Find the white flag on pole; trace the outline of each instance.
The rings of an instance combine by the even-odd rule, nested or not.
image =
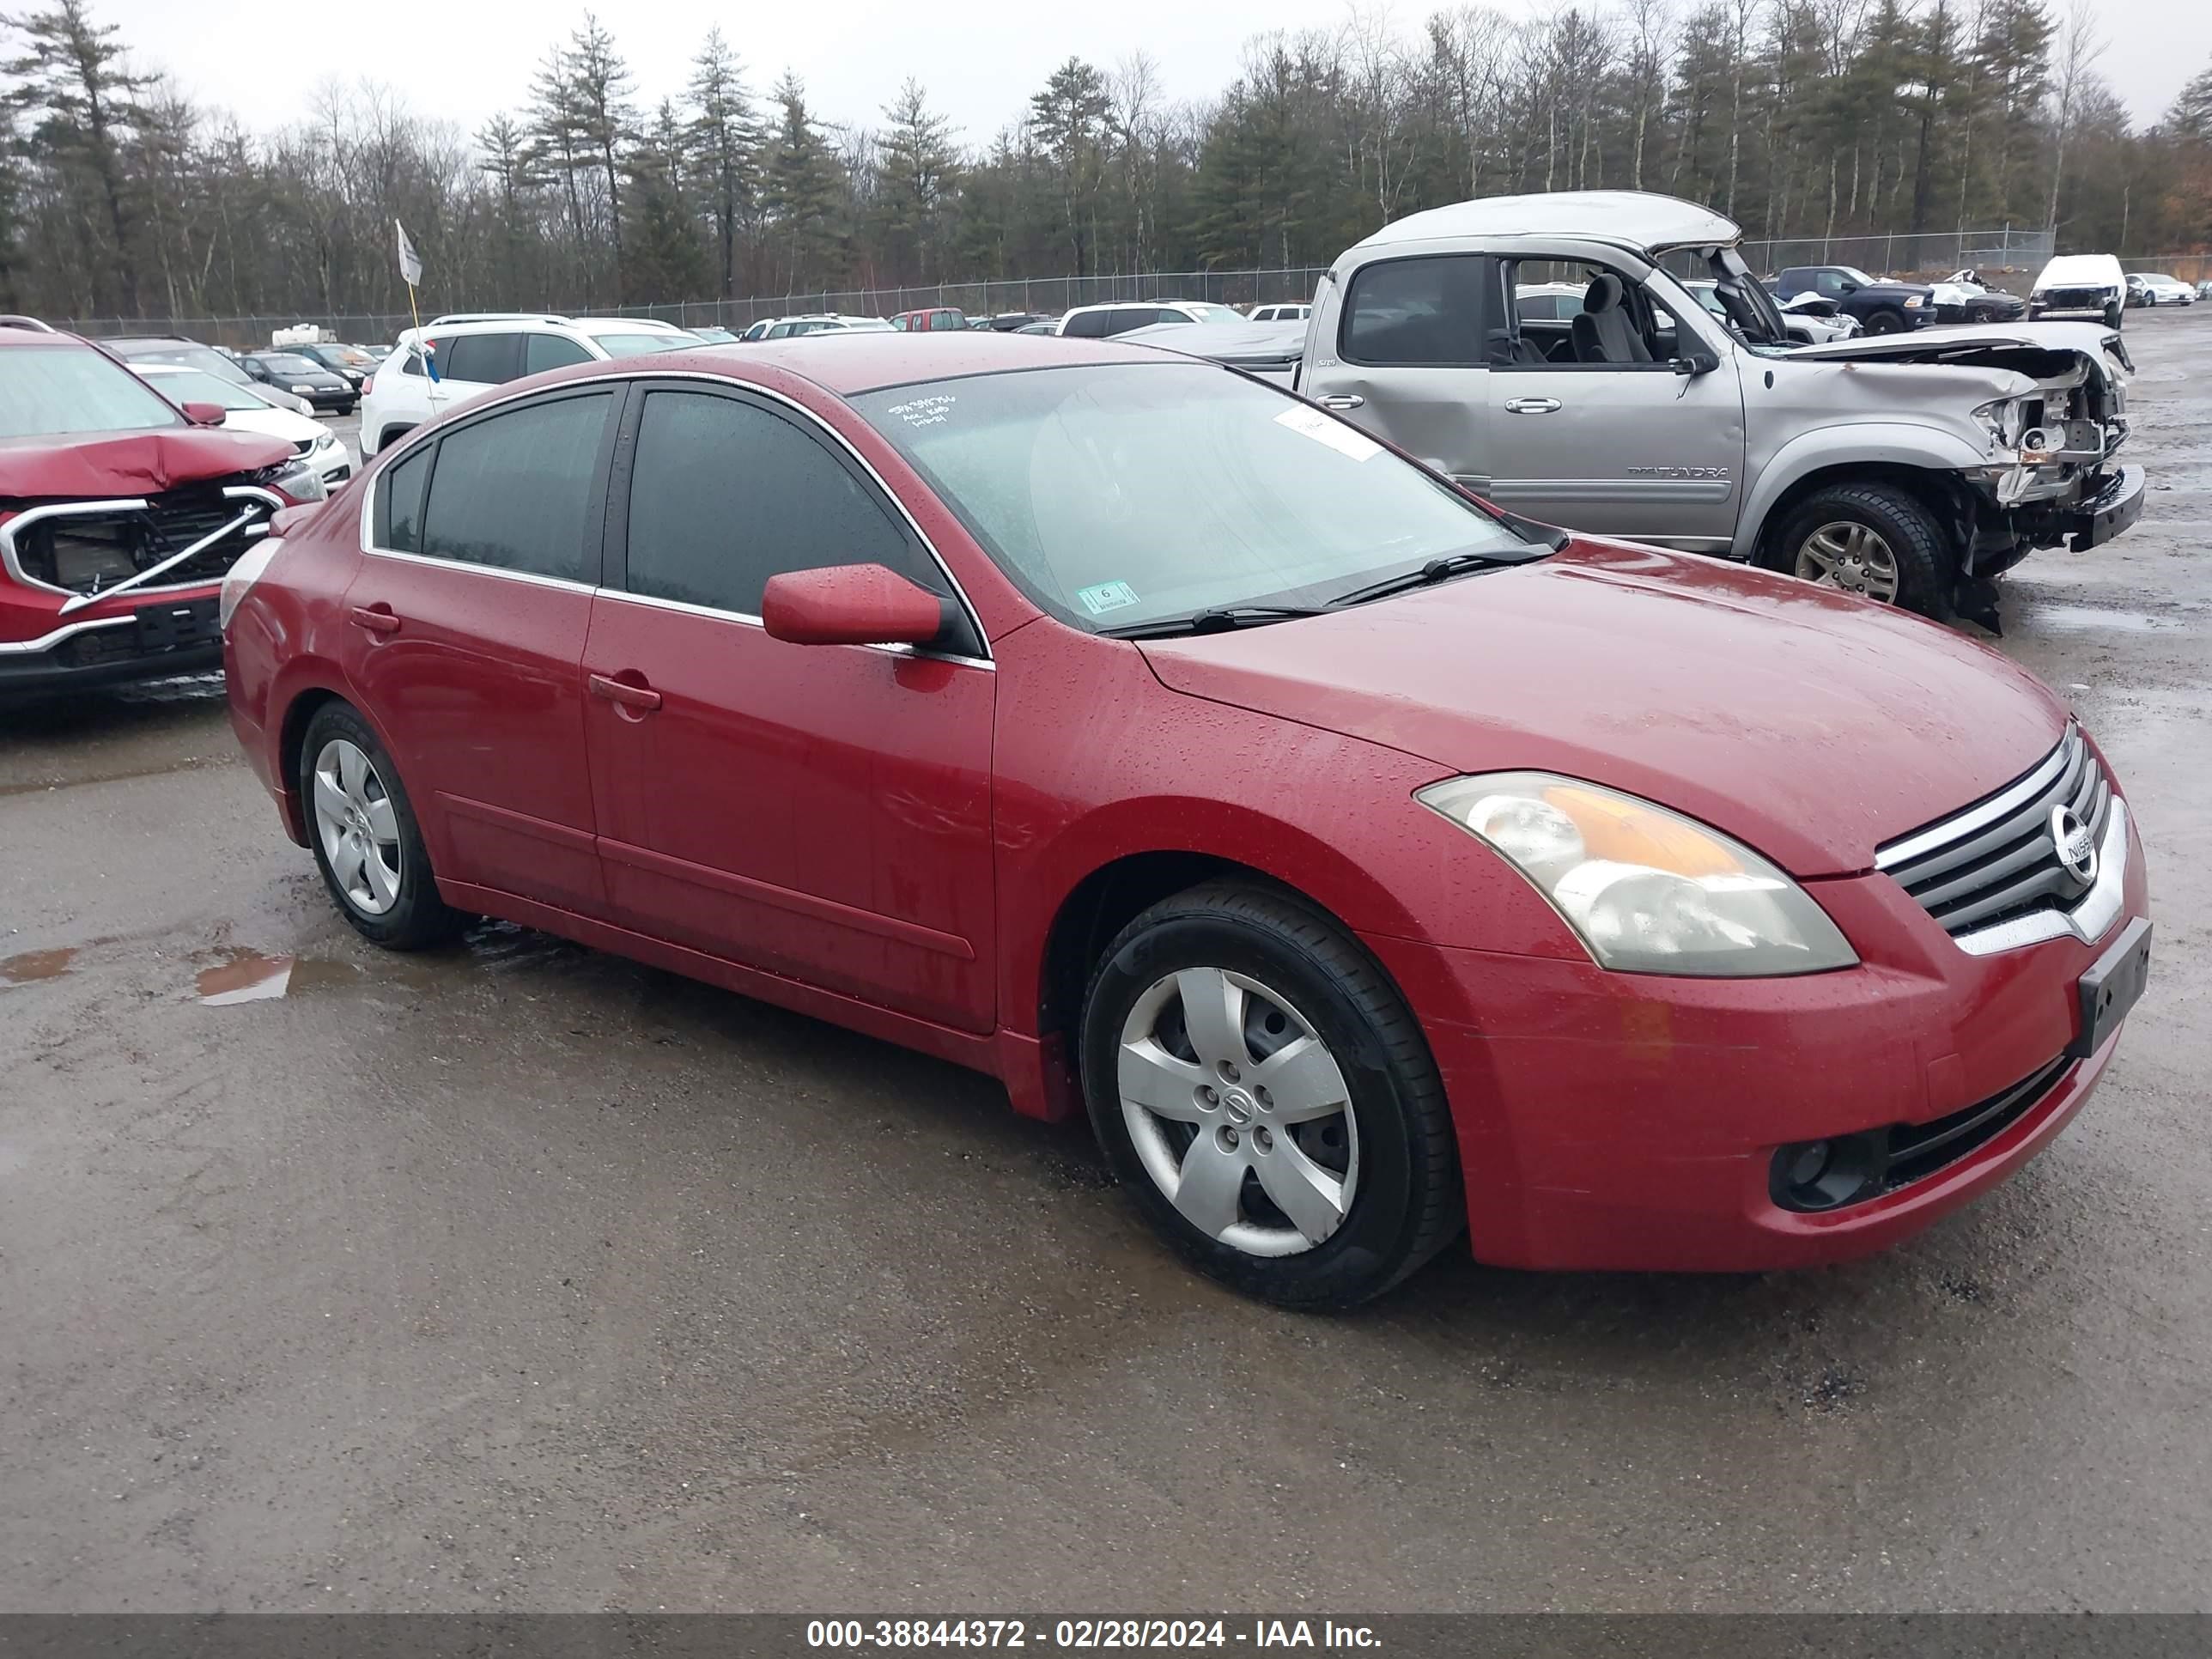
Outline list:
[[[402,224],[395,221],[399,268],[404,282],[411,288],[419,286],[422,276],[422,264]]]

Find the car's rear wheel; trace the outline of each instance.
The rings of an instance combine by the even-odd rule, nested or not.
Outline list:
[[[1199,886],[1154,905],[1122,929],[1096,968],[1085,1004],[1082,1041],[1084,1088],[1095,1128],[1138,1206],[1168,1243],[1202,1270],[1246,1292],[1291,1308],[1341,1309],[1370,1299],[1409,1276],[1455,1237],[1464,1221],[1455,1142],[1441,1082],[1413,1015],[1364,951],[1333,920],[1300,900],[1255,884],[1222,882]]]
[[[1816,491],[1790,513],[1761,561],[1767,567],[1816,583],[1941,619],[1948,617],[1954,563],[1942,528],[1924,505],[1905,490],[1887,483],[1867,483],[1830,486]]]
[[[1863,325],[1864,331],[1870,335],[1886,335],[1903,331],[1905,326],[1905,321],[1902,313],[1893,308],[1885,307],[1872,312],[1866,319]]]
[[[356,711],[335,701],[315,711],[299,750],[299,781],[313,855],[332,898],[348,921],[363,936],[386,948],[408,951],[443,942],[457,934],[470,919],[441,900],[416,816],[388,752]]]

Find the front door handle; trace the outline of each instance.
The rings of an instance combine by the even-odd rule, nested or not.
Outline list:
[[[663,699],[660,693],[647,685],[597,674],[588,676],[589,689],[593,695],[623,708],[645,713],[660,709]]]
[[[354,606],[350,611],[350,622],[378,635],[387,635],[398,632],[402,620],[386,605],[380,604],[373,606]]]
[[[1563,406],[1559,399],[1547,397],[1522,397],[1507,399],[1503,405],[1505,411],[1516,414],[1545,414],[1557,411]]]
[[[1339,412],[1347,411],[1364,407],[1364,398],[1358,394],[1328,394],[1318,398],[1315,400],[1322,408]]]

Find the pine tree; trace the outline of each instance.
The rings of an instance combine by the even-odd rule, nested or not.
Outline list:
[[[842,274],[845,234],[842,225],[845,180],[836,156],[817,126],[806,106],[803,83],[787,70],[771,94],[778,112],[767,164],[763,198],[772,235],[782,251],[789,292],[826,284],[834,275]]]
[[[94,24],[83,0],[60,0],[53,8],[9,21],[24,37],[27,51],[0,69],[24,83],[22,96],[44,112],[32,136],[64,173],[86,178],[98,203],[82,216],[87,225],[103,216],[109,245],[90,250],[96,259],[110,260],[119,281],[121,309],[131,317],[143,314],[125,151],[147,118],[141,100],[151,78],[125,70],[118,26]]]
[[[1054,165],[1060,184],[1063,227],[1077,276],[1086,275],[1095,269],[1096,214],[1103,169],[1100,136],[1110,106],[1104,76],[1093,66],[1073,56],[1051,75],[1045,88],[1030,100],[1031,122],[1040,143]]]
[[[689,196],[684,173],[684,131],[672,101],[664,100],[651,126],[627,152],[624,165],[630,184],[628,210],[631,221],[623,274],[625,302],[654,303],[687,299],[703,292],[711,281],[711,264]]]
[[[909,77],[896,100],[884,111],[890,125],[878,140],[877,215],[893,281],[927,283],[945,275],[941,252],[949,201],[957,182],[958,164],[949,120],[929,109],[921,85]]]
[[[690,165],[702,180],[719,246],[720,293],[726,300],[735,294],[736,251],[741,224],[753,216],[759,187],[759,154],[763,137],[738,63],[718,28],[711,28],[694,61],[689,91],[693,112],[685,131]]]

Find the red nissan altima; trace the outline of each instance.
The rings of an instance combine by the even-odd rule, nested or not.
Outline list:
[[[295,510],[226,584],[222,614],[235,729],[351,925],[395,950],[430,945],[483,914],[546,929],[991,1073],[1036,1117],[1085,1111],[1152,1224],[1205,1271],[1280,1304],[1344,1307],[1400,1282],[1465,1228],[1482,1261],[1552,1268],[1751,1269],[1834,1261],[1891,1244],[2004,1178],[2053,1139],[2097,1082],[2148,969],[2149,927],[2142,846],[2103,755],[2043,685],[1984,647],[1896,611],[1694,556],[1561,535],[1500,515],[1335,417],[1237,373],[1142,349],[976,335],[957,340],[866,335],[589,364],[510,385],[394,444],[329,505]]]

